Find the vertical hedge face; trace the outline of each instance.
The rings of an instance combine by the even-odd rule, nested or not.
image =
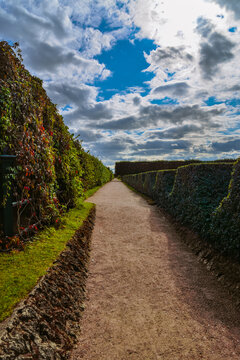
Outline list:
[[[165,208],[168,206],[169,200],[169,194],[171,193],[173,186],[175,178],[176,172],[176,170],[165,170],[157,172],[155,184],[153,191],[153,197],[156,201],[161,207]]]
[[[42,81],[28,72],[23,66],[20,54],[16,55],[15,50],[5,42],[0,42],[0,154],[16,155],[15,180],[13,184],[14,201],[19,203],[27,199],[31,208],[29,223],[50,223],[57,219],[62,209],[73,207],[78,199],[83,193],[83,187],[87,189],[110,180],[113,173],[103,165],[99,160],[84,152],[79,142],[73,138],[58,112],[55,105],[51,102],[42,86]],[[18,216],[18,229],[21,233],[21,220]],[[18,214],[22,212],[22,208],[18,208]]]
[[[219,249],[224,251],[233,257],[240,261],[240,159],[234,164],[232,176],[227,195],[222,201],[213,214],[210,231],[210,238],[214,245]]]
[[[145,174],[145,181],[143,185],[143,190],[144,194],[148,195],[149,197],[153,197],[153,190],[155,185],[156,179],[157,171],[153,171]]]
[[[43,222],[51,221],[58,216],[59,210],[58,204],[57,191],[61,191],[61,185],[56,182],[57,177],[55,166],[55,160],[58,159],[61,150],[57,143],[66,140],[67,130],[63,124],[59,124],[62,120],[56,111],[55,106],[51,103],[42,87],[42,82],[29,74],[15,54],[11,47],[5,42],[0,42],[0,92],[1,104],[0,115],[4,120],[3,124],[4,130],[1,134],[0,149],[0,153],[13,154],[17,156],[16,165],[17,172],[14,184],[14,200],[17,202],[27,199],[31,200],[32,213],[31,218],[32,223],[38,222],[40,217]],[[54,128],[55,123],[63,128],[62,134],[58,135]]]
[[[146,172],[157,171],[171,169],[177,169],[178,167],[194,163],[199,163],[202,161],[196,160],[177,160],[169,161],[162,160],[158,161],[135,161],[137,162],[125,161],[117,162],[115,165],[115,172],[116,176],[121,176]]]
[[[231,178],[232,164],[201,164],[199,165],[189,165],[185,167],[180,167],[177,171],[173,190],[170,196],[170,211],[176,218],[178,220],[185,224],[189,225],[203,236],[207,236],[209,230],[211,215],[220,202],[227,193],[229,183]]]
[[[132,175],[123,176],[123,180],[139,191],[146,193],[155,199],[157,203],[182,223],[190,227],[205,239],[213,244],[215,248],[240,262],[240,158],[233,167],[231,163],[213,163],[197,164],[181,167],[176,170],[168,170]]]

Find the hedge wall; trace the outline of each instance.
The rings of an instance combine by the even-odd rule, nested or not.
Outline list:
[[[103,165],[100,161],[89,154],[84,152],[79,141],[75,139],[70,133],[55,105],[51,102],[42,86],[42,81],[28,72],[23,66],[20,52],[16,44],[12,47],[2,41],[0,47],[0,154],[17,155],[16,163],[12,171],[14,179],[11,185],[14,200],[18,205],[17,213],[18,217],[17,225],[19,234],[21,234],[24,226],[21,222],[20,214],[24,211],[22,204],[27,201],[28,210],[28,225],[34,224],[34,229],[47,223],[51,223],[57,220],[62,210],[75,206],[77,199],[82,195],[84,190],[112,179],[112,172]]]
[[[169,161],[161,160],[159,161],[148,161],[132,162],[128,161],[116,162],[115,167],[115,175],[118,176],[122,176],[130,174],[135,174],[145,172],[155,171],[160,170],[175,169],[181,166],[182,166],[194,163],[198,163],[201,161],[195,160],[189,160]]]
[[[177,220],[184,224],[189,226],[204,237],[208,235],[211,218],[211,215],[214,210],[227,193],[231,177],[232,168],[232,164],[208,164],[190,165],[178,168],[176,174],[173,189],[169,197],[169,201],[168,210]]]
[[[229,187],[227,196],[222,200],[219,206],[215,210],[211,219],[210,230],[210,238],[216,248],[221,249],[229,255],[237,259],[240,259],[240,158],[234,165],[231,179]]]
[[[156,178],[155,185],[153,189],[153,198],[159,205],[160,206],[164,208],[167,208],[169,204],[169,196],[172,190],[175,178],[176,172],[176,170],[165,170],[157,172]]]
[[[240,261],[240,238],[239,234],[240,230],[240,159],[234,165],[230,163],[208,163],[194,164],[180,167],[176,170],[169,170],[130,175],[123,176],[123,181],[130,184],[131,186],[155,199],[157,203],[171,214],[176,220],[192,229],[216,248],[223,253],[232,257]]]
[[[198,163],[207,163],[206,161],[194,160],[180,160],[174,161],[176,160],[170,161],[161,160],[159,161],[148,161],[132,162],[128,161],[116,162],[115,167],[115,175],[118,176],[122,176],[130,174],[135,174],[145,172],[164,170],[172,169],[176,169],[181,166]],[[230,159],[225,159],[223,160],[217,160],[213,161],[214,163],[223,162],[228,163],[232,163],[236,160]]]

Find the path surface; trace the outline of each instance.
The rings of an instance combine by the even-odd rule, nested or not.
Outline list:
[[[157,208],[148,204],[143,198],[129,190],[125,185],[115,180],[101,188],[90,200],[97,204],[97,216],[92,241],[91,263],[87,287],[87,299],[82,324],[82,331],[76,348],[72,354],[72,360],[151,360],[155,359],[172,360],[240,360],[240,316],[227,295],[214,278],[179,239],[171,226]]]

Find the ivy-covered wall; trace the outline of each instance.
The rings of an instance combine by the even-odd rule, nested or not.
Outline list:
[[[22,64],[21,53],[17,46],[10,47],[7,42],[0,42],[0,154],[16,155],[16,162],[14,168],[14,180],[11,185],[14,201],[19,205],[17,210],[18,216],[18,234],[23,230],[20,214],[24,211],[21,202],[28,200],[29,214],[29,224],[37,224],[41,226],[58,220],[60,212],[67,208],[74,207],[78,198],[82,196],[84,190],[109,181],[112,177],[112,172],[97,159],[84,151],[79,141],[75,139],[69,131],[56,107],[50,100],[42,86],[42,81],[28,72]]]

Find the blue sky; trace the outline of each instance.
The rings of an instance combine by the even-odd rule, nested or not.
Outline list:
[[[144,88],[144,95],[150,91],[149,85],[146,83],[151,80],[155,75],[151,72],[143,72],[147,67],[148,65],[144,56],[144,51],[148,53],[152,50],[156,50],[156,46],[152,40],[146,39],[136,39],[133,43],[126,39],[123,40],[119,40],[111,49],[104,51],[99,55],[95,57],[99,62],[104,64],[111,71],[111,75],[107,79],[95,82],[95,86],[99,86],[100,90],[99,95],[105,100],[110,99],[114,94],[121,93],[131,92],[131,89],[139,87]]]
[[[71,132],[80,136],[86,149],[100,158],[107,165],[113,167],[115,162],[121,160],[192,159],[236,158],[240,156],[240,8],[237,0],[195,0],[192,7],[192,0],[68,0],[17,0],[0,0],[0,38],[11,43],[18,41],[22,50],[24,63],[31,73],[40,77],[49,96],[58,108]]]

